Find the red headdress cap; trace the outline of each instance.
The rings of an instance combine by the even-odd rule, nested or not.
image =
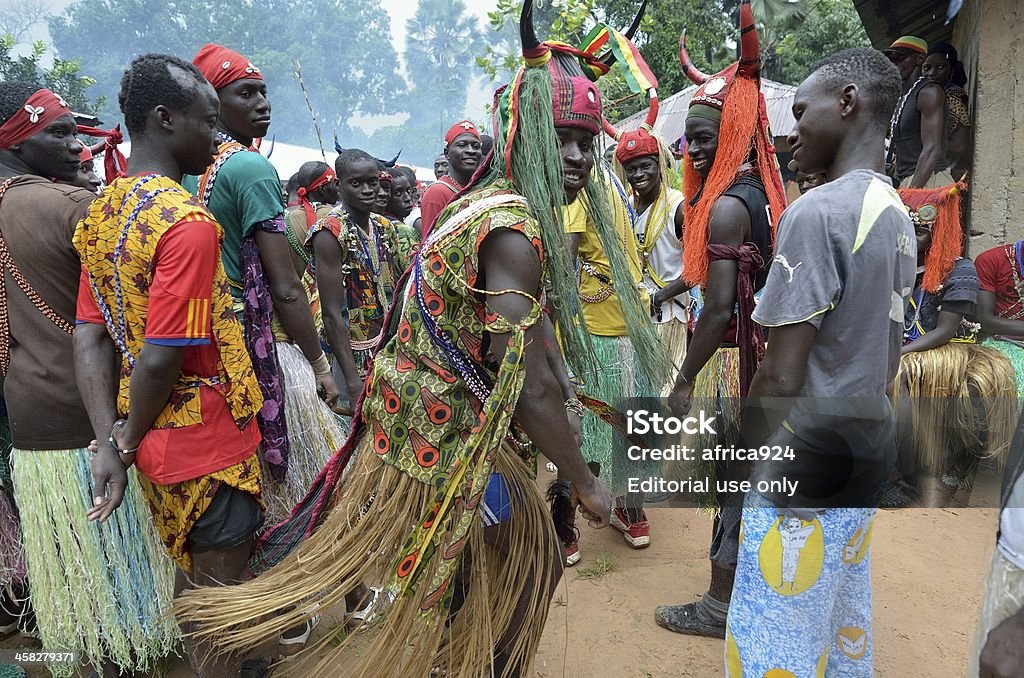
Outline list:
[[[89,146],[83,146],[83,150],[80,154],[80,163],[84,164],[93,160],[93,154]]]
[[[688,55],[685,44],[685,30],[680,37],[679,59],[685,74],[699,87],[690,100],[690,108],[701,104],[722,112],[732,83],[737,76],[759,80],[761,64],[760,48],[751,7],[749,0],[745,0],[741,3],[739,24],[740,32],[740,60],[713,76],[708,76],[697,69]]]
[[[638,129],[621,133],[615,155],[619,163],[623,165],[633,159],[646,156],[659,156],[659,142],[646,127],[642,126]]]
[[[463,134],[469,134],[473,136],[478,140],[480,139],[480,134],[475,124],[468,120],[463,120],[451,126],[446,133],[444,139],[446,148],[459,136]]]
[[[601,131],[601,104],[600,93],[591,78],[584,74],[580,61],[586,63],[594,78],[609,71],[609,67],[594,56],[560,42],[542,42],[537,38],[533,23],[532,0],[525,0],[520,19],[520,36],[526,64],[531,67],[547,66],[552,80],[553,112],[554,124],[558,127],[579,127],[595,135]]]
[[[307,227],[313,225],[316,221],[315,211],[307,196],[311,193],[318,190],[337,178],[334,169],[328,167],[320,176],[307,186],[301,186],[297,189],[296,194],[298,198],[298,203],[304,210],[306,217],[306,223]]]
[[[104,163],[105,179],[107,184],[112,183],[115,178],[127,176],[127,162],[125,157],[118,147],[123,141],[123,136],[119,125],[109,130],[89,126],[79,125],[77,129],[78,133],[103,139],[103,141],[91,147],[90,151],[92,155],[104,153]]]
[[[7,149],[22,142],[44,130],[51,123],[61,117],[72,113],[63,99],[48,89],[43,88],[33,93],[21,108],[14,113],[7,121],[0,126],[0,149]]]
[[[263,79],[260,69],[249,60],[233,50],[216,44],[208,43],[201,48],[192,62],[217,91],[238,80],[245,79]]]

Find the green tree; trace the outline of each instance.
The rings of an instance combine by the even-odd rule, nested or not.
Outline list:
[[[406,100],[412,126],[419,133],[425,134],[432,143],[441,138],[448,127],[463,116],[469,87],[474,77],[475,56],[481,37],[477,19],[467,13],[463,0],[419,0],[416,14],[406,22],[405,62],[412,89]]]
[[[270,133],[283,142],[317,145],[312,121],[295,75],[294,61],[298,60],[324,135],[329,139],[334,130],[343,138],[353,133],[347,122],[357,114],[393,113],[399,94],[406,89],[396,70],[397,56],[391,44],[389,19],[378,2],[361,0],[264,0],[260,2],[212,2],[208,0],[75,0],[63,13],[49,20],[50,31],[60,57],[87,59],[98,92],[108,97],[102,116],[113,121],[121,117],[115,102],[122,73],[135,55],[151,52],[165,52],[189,60],[205,42],[214,40],[248,56],[259,66],[267,82],[275,118]]]
[[[781,63],[780,81],[792,84],[799,84],[822,58],[839,50],[854,47],[870,47],[870,42],[851,0],[816,0],[797,28],[781,38],[775,50]]]
[[[734,58],[725,47],[727,37],[735,34],[735,22],[731,28],[722,0],[676,0],[672,2],[650,2],[634,41],[659,81],[659,92],[663,97],[687,87],[690,83],[682,72],[678,60],[678,40],[683,28],[687,30],[688,47],[695,64],[703,70],[713,72],[725,66]],[[638,5],[634,0],[563,0],[534,10],[538,37],[578,44],[594,25],[600,21],[624,31],[634,18]],[[498,0],[498,7],[489,16],[492,30],[501,38],[481,51],[477,62],[492,79],[506,81],[522,61],[517,29],[522,0]],[[617,67],[598,82],[606,105],[630,96]],[[639,97],[631,97],[605,111],[611,121],[630,114],[643,106]]]
[[[0,81],[15,80],[33,82],[46,87],[61,96],[75,112],[95,114],[101,109],[104,103],[102,97],[96,100],[90,99],[89,92],[95,83],[92,78],[80,73],[80,63],[78,59],[66,60],[55,58],[50,68],[44,68],[41,63],[49,49],[43,41],[34,41],[28,54],[13,56],[13,50],[16,44],[15,38],[9,34],[0,37]]]

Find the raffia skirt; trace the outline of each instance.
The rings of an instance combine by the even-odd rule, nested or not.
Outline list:
[[[959,459],[991,457],[1001,461],[1007,452],[1015,427],[1017,400],[1013,368],[1009,360],[1000,351],[975,344],[952,342],[935,349],[902,355],[897,382],[897,388],[905,376],[909,388],[912,418],[912,442],[919,466],[928,473],[941,475],[949,472]]]
[[[274,524],[287,517],[293,508],[305,495],[313,481],[328,460],[346,440],[347,432],[340,420],[319,396],[313,370],[299,347],[290,342],[277,341],[277,352],[284,392],[285,415],[289,441],[288,469],[283,483],[273,482],[269,472],[264,472],[263,498],[267,511],[266,525]]]
[[[279,564],[249,582],[234,586],[204,588],[187,592],[175,604],[179,619],[196,623],[202,636],[209,637],[221,651],[245,651],[310,617],[312,600],[323,608],[342,604],[345,593],[364,583],[383,588],[382,604],[373,608],[378,617],[362,632],[340,640],[332,633],[307,647],[311,666],[303,666],[301,675],[394,677],[427,676],[434,667],[445,670],[448,676],[491,676],[493,649],[500,643],[512,657],[512,664],[530,665],[541,636],[549,607],[548,588],[559,566],[559,544],[545,503],[536,486],[531,469],[504,446],[496,455],[495,471],[502,474],[512,500],[511,518],[502,524],[509,550],[503,553],[484,543],[484,525],[476,520],[466,534],[446,533],[442,548],[467,540],[460,564],[465,599],[457,615],[449,615],[449,601],[427,598],[441,581],[436,575],[440,557],[425,562],[418,586],[401,595],[388,588],[398,556],[416,526],[431,514],[438,490],[386,464],[372,451],[372,436],[366,435],[359,443],[332,508],[317,530]],[[353,638],[361,638],[358,651],[352,651]]]
[[[27,451],[15,449],[11,455],[16,502],[22,516],[23,545],[32,602],[44,651],[76,651],[96,668],[109,661],[125,671],[154,672],[156,661],[170,653],[179,640],[179,631],[170,612],[173,595],[173,565],[160,541],[139,488],[134,469],[129,470],[129,482],[124,501],[105,523],[89,522],[85,514],[93,500],[88,450]],[[53,664],[50,668],[55,675],[73,675],[73,664]]]
[[[587,386],[587,393],[613,407],[625,411],[625,403],[630,399],[654,395],[651,387],[641,371],[633,345],[628,337],[612,337],[592,335],[592,341],[598,364],[597,384]],[[583,443],[581,451],[587,462],[599,462],[601,466],[601,477],[615,494],[625,492],[630,478],[647,478],[657,471],[657,463],[630,460],[627,455],[628,442],[610,426],[588,410],[585,414],[582,424]]]
[[[738,347],[724,347],[717,350],[694,380],[694,392],[689,416],[698,416],[700,410],[715,418],[715,436],[705,433],[681,434],[681,443],[695,450],[698,460],[703,449],[712,449],[717,445],[730,446],[735,444],[739,436],[741,406],[739,377],[740,371]],[[662,472],[665,478],[678,481],[709,478],[714,479],[716,472],[714,463],[700,461],[688,462],[680,460],[664,462]],[[702,507],[714,510],[715,498],[712,491],[704,495],[695,498]]]
[[[673,388],[675,379],[682,365],[686,350],[687,342],[687,324],[675,319],[657,324],[656,328],[660,339],[665,346],[673,366],[670,376],[661,392],[661,397],[667,397]]]

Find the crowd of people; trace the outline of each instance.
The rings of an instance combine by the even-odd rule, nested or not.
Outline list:
[[[527,676],[563,569],[579,563],[581,526],[613,527],[634,550],[652,541],[646,506],[674,498],[638,491],[631,479],[750,480],[759,490],[726,491],[713,482],[692,501],[712,512],[709,590],[698,600],[657,607],[654,620],[669,631],[722,640],[726,676],[872,676],[870,542],[877,508],[948,504],[970,488],[984,465],[1006,467],[998,536],[970,675],[1009,678],[1024,667],[1024,481],[1024,438],[1010,443],[1024,389],[1024,240],[965,257],[970,230],[960,211],[972,161],[966,77],[954,47],[904,35],[883,51],[855,47],[825,58],[796,90],[790,147],[798,192],[788,198],[760,87],[760,45],[748,0],[741,3],[737,61],[714,76],[698,71],[681,41],[680,66],[694,84],[682,140],[664,140],[657,132],[657,80],[627,32],[601,26],[579,48],[537,38],[529,0],[519,21],[524,65],[495,94],[491,136],[467,119],[451,125],[427,188],[410,167],[340,146],[334,164],[312,158],[284,183],[257,147],[270,128],[272,86],[247,56],[209,43],[189,61],[167,54],[143,54],[126,66],[118,99],[123,123],[112,130],[81,126],[61,96],[33,83],[0,82],[0,346],[6,443],[0,497],[0,632],[35,635],[44,650],[75,651],[76,661],[48,664],[54,675],[151,673],[181,647],[195,676],[266,676],[278,659],[306,651],[316,675]],[[665,465],[630,458],[625,406],[639,398],[656,399],[665,415],[713,414],[715,426],[680,439],[697,450],[765,446],[789,452],[752,464],[730,459]],[[645,124],[622,131],[604,119],[597,78],[619,66],[650,103]],[[343,640],[313,634],[322,614],[341,615],[352,633]],[[555,476],[546,491],[537,485],[538,456]],[[121,125],[132,141],[130,158],[120,154]],[[252,656],[276,639],[274,657]]]

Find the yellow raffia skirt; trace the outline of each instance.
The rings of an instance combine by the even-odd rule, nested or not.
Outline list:
[[[1013,367],[1007,358],[997,350],[969,343],[952,342],[928,351],[909,353],[902,356],[895,391],[900,394],[900,385],[904,379],[909,390],[912,421],[911,430],[912,443],[919,466],[927,472],[940,475],[946,473],[957,459],[964,456],[996,458],[1000,463],[1007,453],[1015,425],[1017,407],[1016,386]]]
[[[716,445],[729,446],[736,444],[739,434],[741,407],[739,378],[740,368],[738,347],[724,347],[717,350],[694,380],[694,393],[689,416],[698,416],[700,410],[716,418],[715,435],[703,433],[681,435],[680,443],[696,450],[698,460],[703,449],[713,449]],[[708,462],[688,462],[679,460],[664,462],[662,471],[666,479],[677,481],[708,478],[715,479],[714,463]],[[715,503],[713,492],[698,498],[702,506],[713,510]]]
[[[687,324],[678,320],[673,319],[666,322],[657,324],[656,327],[659,337],[666,349],[673,366],[670,377],[666,382],[661,394],[662,397],[667,397],[673,387],[676,377],[685,357],[687,342]]]
[[[197,623],[200,635],[209,638],[222,651],[245,651],[310,618],[312,601],[323,609],[342,604],[345,594],[364,583],[385,589],[373,611],[379,615],[364,631],[341,640],[333,633],[311,644],[305,652],[320,658],[302,667],[302,675],[386,678],[426,677],[436,667],[450,676],[491,676],[494,647],[501,646],[512,658],[511,664],[528,667],[536,651],[548,612],[550,588],[560,570],[560,548],[547,507],[537,488],[532,471],[511,450],[502,446],[495,458],[495,471],[502,474],[512,499],[512,517],[502,525],[505,553],[485,543],[483,525],[477,520],[466,535],[447,534],[445,548],[464,538],[468,542],[460,565],[464,583],[465,601],[453,618],[446,603],[426,601],[441,558],[426,559],[419,586],[396,599],[386,591],[398,555],[423,515],[434,505],[437,490],[383,462],[373,451],[369,434],[360,441],[334,507],[313,534],[278,565],[253,580],[236,586],[204,588],[187,592],[175,603],[178,620]],[[360,638],[358,651],[349,651],[354,638]]]

